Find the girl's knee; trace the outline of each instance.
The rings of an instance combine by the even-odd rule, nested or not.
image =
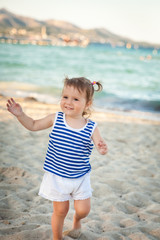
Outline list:
[[[63,209],[59,209],[57,212],[57,210],[52,213],[55,214],[57,216],[61,217],[65,217],[67,215],[68,211],[68,210]]]
[[[69,204],[67,203],[54,203],[54,207],[53,214],[56,214],[54,215],[65,217],[67,215],[69,208]]]
[[[75,213],[77,217],[82,218],[86,217],[89,213],[90,211],[90,204],[77,204],[75,207]]]
[[[76,208],[75,211],[76,216],[80,218],[84,218],[88,216],[86,215],[88,215],[90,211],[90,207],[85,207],[83,208]]]
[[[80,219],[84,218],[89,214],[90,210],[91,209],[79,209],[75,211],[75,216]]]

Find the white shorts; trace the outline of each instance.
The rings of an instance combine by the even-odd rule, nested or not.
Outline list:
[[[88,173],[83,176],[79,178],[74,179],[64,178],[49,172],[45,172],[43,178],[40,188],[39,193],[39,195],[49,200],[54,201],[67,201],[71,199],[78,200],[83,200],[91,197],[92,195],[92,191],[90,183],[90,173]]]

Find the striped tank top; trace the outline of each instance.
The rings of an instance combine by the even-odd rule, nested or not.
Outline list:
[[[51,133],[49,135],[50,139],[49,140],[48,147],[44,164],[44,170],[66,178],[78,178],[84,175],[91,170],[91,166],[89,162],[90,157],[93,147],[93,143],[91,137],[93,133],[96,126],[96,123],[90,120],[88,120],[87,124],[81,129],[74,129],[67,125],[65,118],[65,114],[62,112],[57,112],[55,118],[55,119]]]

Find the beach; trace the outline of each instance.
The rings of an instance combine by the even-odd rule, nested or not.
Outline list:
[[[93,190],[93,194],[91,202],[92,205],[90,213],[82,222],[82,227],[81,234],[77,239],[84,240],[156,240],[160,239],[160,165],[159,161],[160,151],[160,120],[140,117],[133,115],[117,114],[100,110],[98,111],[93,111],[91,118],[97,122],[101,133],[108,145],[108,154],[104,156],[100,155],[94,148],[91,158],[91,183]],[[34,239],[47,240],[52,240],[51,221],[51,217],[53,209],[52,202],[42,198],[38,194],[39,189],[43,175],[43,165],[51,128],[37,132],[31,132],[24,128],[17,120],[17,119],[6,110],[6,105],[7,97],[0,95],[0,205],[0,240],[30,240]],[[60,110],[58,105],[48,104],[36,101],[34,98],[18,98],[17,100],[22,106],[25,112],[30,116],[37,119]],[[65,220],[64,227],[64,231],[72,229],[72,220],[74,212],[73,203],[71,200],[69,212]],[[70,236],[65,236],[64,240],[70,240],[74,238]]]

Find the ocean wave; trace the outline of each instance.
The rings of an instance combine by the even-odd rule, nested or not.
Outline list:
[[[114,110],[129,111],[134,111],[132,110],[147,112],[155,112],[160,113],[160,100],[149,100],[133,99],[119,98],[115,96],[113,98],[113,96],[111,97],[107,97],[99,99],[97,97],[96,101],[96,105],[103,108],[108,109]]]

